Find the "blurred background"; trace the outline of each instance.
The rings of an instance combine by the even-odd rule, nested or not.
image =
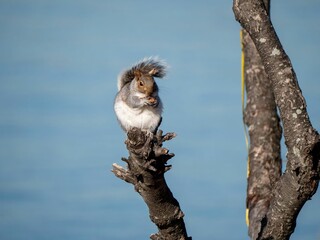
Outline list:
[[[128,155],[124,142],[125,136],[117,123],[113,109],[113,102],[116,91],[116,80],[118,73],[146,56],[157,56],[166,60],[170,67],[167,78],[158,82],[165,107],[161,129],[176,132],[178,136],[165,144],[176,156],[170,161],[174,168],[166,174],[168,184],[184,212],[188,234],[197,240],[216,239],[225,240],[248,239],[245,221],[246,173],[246,150],[241,111],[240,55],[239,24],[235,21],[232,10],[232,1],[188,1],[70,0],[0,0],[0,239],[6,240],[69,239],[146,239],[158,230],[149,219],[145,203],[130,185],[115,177],[110,171],[114,162],[125,165],[120,159]],[[315,128],[320,129],[320,69],[319,65],[320,43],[320,0],[271,1],[271,14],[274,25],[285,49],[291,59],[308,106],[309,114]],[[291,239],[320,240],[320,191],[307,203],[299,216],[296,230]],[[286,151],[283,147],[283,159]]]

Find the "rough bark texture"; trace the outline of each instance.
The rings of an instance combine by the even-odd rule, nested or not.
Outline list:
[[[280,143],[282,131],[280,125],[273,93],[271,90],[271,84],[264,69],[261,59],[249,34],[243,29],[241,34],[242,38],[242,49],[244,56],[244,75],[247,97],[247,102],[244,114],[244,119],[249,131],[250,142],[248,164],[247,200],[246,203],[249,211],[248,218],[248,232],[251,239],[257,239],[261,228],[261,222],[265,215],[267,214],[272,197],[272,190],[279,179],[281,175],[281,162]],[[265,0],[264,4],[269,13],[270,0]]]
[[[166,149],[162,147],[162,143],[175,137],[175,133],[169,133],[163,136],[160,129],[154,137],[136,128],[135,128],[128,132],[128,138],[126,141],[127,148],[129,152],[129,159],[121,159],[126,162],[128,166],[127,170],[117,164],[113,164],[113,172],[116,176],[125,181],[134,185],[135,189],[143,198],[149,209],[150,219],[157,225],[159,232],[150,236],[151,239],[156,240],[177,240],[192,239],[188,237],[183,219],[184,214],[181,210],[178,202],[174,197],[167,185],[163,174],[171,168],[171,166],[166,164],[168,160],[175,155],[171,153]]]
[[[249,211],[249,235],[251,239],[257,239],[261,228],[261,221],[267,213],[272,197],[272,190],[279,179],[281,175],[281,157],[280,151],[281,129],[280,125],[273,93],[271,90],[271,85],[266,74],[259,55],[248,33],[242,29],[242,41],[243,51],[245,59],[244,64],[246,92],[247,92],[247,103],[244,115],[245,122],[248,127],[250,140],[248,171],[247,196],[247,208]]]
[[[285,141],[287,148],[287,164],[285,172],[277,183],[273,190],[271,203],[267,214],[263,219],[261,223],[261,230],[257,239],[289,239],[295,227],[297,217],[305,202],[310,199],[317,189],[319,180],[320,164],[320,143],[319,134],[312,126],[309,119],[306,108],[306,104],[298,84],[297,79],[291,64],[290,60],[284,51],[273,27],[262,0],[234,0],[233,9],[237,20],[248,33],[253,41],[260,56],[266,72],[271,83],[271,89],[273,92],[283,125]]]

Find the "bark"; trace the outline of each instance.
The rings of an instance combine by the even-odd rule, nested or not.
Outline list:
[[[289,239],[295,227],[297,217],[305,202],[310,199],[317,189],[319,179],[320,143],[319,134],[312,126],[307,113],[305,102],[294,71],[289,58],[283,49],[270,20],[264,4],[262,0],[234,0],[233,9],[236,19],[249,34],[261,58],[264,67],[271,84],[271,90],[274,95],[276,104],[279,110],[283,126],[285,142],[287,149],[287,165],[284,173],[274,187],[268,212],[261,222],[261,228],[258,239]]]
[[[247,195],[247,199],[246,204],[249,211],[248,218],[248,233],[251,239],[257,239],[261,228],[261,222],[268,211],[272,197],[271,192],[281,175],[281,162],[280,143],[282,131],[280,125],[273,93],[270,89],[271,85],[263,66],[261,59],[249,34],[242,28],[242,42],[244,58],[244,77],[246,89],[247,101],[246,108],[244,112],[244,119],[249,131],[250,142],[248,164]],[[265,0],[264,4],[269,13],[270,0]]]
[[[113,172],[116,176],[125,181],[134,185],[135,190],[142,196],[149,209],[150,219],[157,225],[159,232],[150,236],[151,239],[156,240],[175,240],[192,239],[187,234],[184,221],[183,219],[184,215],[180,208],[178,201],[174,197],[172,193],[167,185],[163,174],[171,168],[171,166],[167,165],[167,161],[175,156],[166,149],[161,147],[164,141],[172,139],[176,135],[173,133],[168,133],[163,136],[160,129],[155,136],[146,133],[136,128],[135,128],[128,132],[128,138],[126,141],[126,145],[129,152],[129,159],[121,159],[126,162],[128,166],[127,170],[117,164],[113,164]]]
[[[247,201],[247,208],[249,211],[249,235],[251,239],[257,239],[261,228],[261,221],[267,213],[272,197],[271,192],[281,175],[281,164],[280,143],[282,131],[280,125],[273,93],[270,89],[271,85],[266,74],[259,55],[248,33],[242,29],[242,41],[243,51],[245,59],[244,64],[246,92],[247,92],[247,103],[244,115],[244,119],[249,131],[250,142],[248,164]]]

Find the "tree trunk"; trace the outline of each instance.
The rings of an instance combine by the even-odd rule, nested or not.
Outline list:
[[[155,137],[136,128],[135,128],[128,132],[128,139],[125,141],[130,155],[128,159],[121,159],[129,165],[127,170],[116,164],[113,164],[113,173],[121,179],[134,185],[135,189],[143,198],[149,209],[150,219],[157,225],[159,232],[150,236],[151,239],[156,240],[177,240],[192,239],[188,237],[183,219],[184,215],[180,208],[178,201],[174,197],[166,183],[164,176],[164,173],[169,170],[172,166],[166,165],[167,161],[173,157],[174,155],[164,148],[162,148],[162,143],[175,137],[175,133],[169,133],[163,136],[160,129]]]
[[[247,201],[249,232],[250,239],[257,239],[261,228],[261,222],[268,211],[272,196],[271,192],[281,175],[281,155],[280,151],[281,129],[280,125],[273,93],[270,89],[271,84],[266,74],[260,57],[248,33],[242,29],[242,42],[244,58],[244,74],[247,96],[247,103],[244,115],[244,119],[249,131],[250,142],[248,164]]]
[[[279,179],[281,175],[281,162],[280,143],[282,131],[280,125],[273,93],[270,89],[271,85],[263,66],[261,59],[249,34],[242,28],[241,40],[242,42],[242,51],[244,55],[244,64],[243,68],[247,99],[246,109],[244,113],[244,119],[249,131],[250,142],[248,162],[247,199],[246,203],[248,211],[248,232],[251,239],[257,239],[261,228],[261,222],[268,211],[272,197],[272,190]],[[267,0],[263,2],[269,12],[270,1]]]
[[[284,51],[273,27],[264,4],[262,0],[234,0],[233,7],[234,13],[237,20],[250,36],[260,56],[267,75],[271,83],[271,90],[274,95],[276,104],[279,110],[283,125],[285,141],[288,152],[287,155],[287,164],[285,172],[276,184],[273,190],[269,210],[261,222],[261,228],[258,239],[289,239],[295,227],[297,217],[305,202],[310,199],[315,192],[319,183],[320,159],[320,142],[319,135],[316,130],[312,127],[307,113],[305,101],[298,84],[297,79],[291,64],[290,60]]]

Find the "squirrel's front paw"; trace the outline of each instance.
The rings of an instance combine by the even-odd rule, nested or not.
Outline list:
[[[146,101],[147,99],[146,103],[147,105],[152,106],[157,106],[158,104],[158,102],[156,98],[152,97],[147,97]]]

